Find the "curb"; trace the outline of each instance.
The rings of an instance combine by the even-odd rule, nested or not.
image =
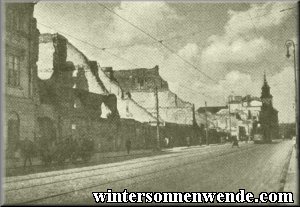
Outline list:
[[[297,154],[297,150],[294,144],[291,157],[287,171],[287,172],[283,189],[284,192],[288,192],[293,193],[293,196],[294,200],[293,204],[299,204],[299,192],[297,184],[298,174],[298,167],[297,169],[298,164],[297,159],[298,161]]]
[[[283,170],[282,170],[280,178],[280,185],[279,192],[284,192],[284,188],[285,186],[288,173],[288,168],[289,170],[290,163],[294,149],[294,147],[293,145],[289,152],[288,157],[288,158],[284,164]]]

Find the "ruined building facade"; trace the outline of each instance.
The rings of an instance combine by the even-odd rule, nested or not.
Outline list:
[[[124,150],[126,140],[130,139],[132,143],[132,149],[138,149],[151,147],[151,143],[155,136],[155,127],[151,125],[156,119],[148,112],[133,100],[124,96],[123,91],[110,72],[109,68],[101,68],[99,64],[95,61],[91,61],[79,50],[74,46],[63,36],[59,34],[42,34],[40,37],[40,55],[38,64],[39,88],[39,93],[41,101],[41,105],[38,112],[40,126],[39,127],[39,137],[44,141],[68,138],[77,139],[93,139],[95,143],[95,149],[98,151],[105,151]]]
[[[174,142],[173,145],[176,146],[185,145],[185,137],[191,137],[191,144],[198,144],[199,140],[198,133],[197,135],[198,126],[196,122],[194,109],[192,104],[181,99],[169,89],[168,83],[159,75],[159,67],[155,66],[154,68],[143,68],[124,70],[113,71],[114,76],[123,90],[125,96],[128,96],[135,101],[149,112],[155,117],[157,116],[155,93],[155,88],[157,88],[159,115],[160,118],[163,122],[161,129],[161,140],[165,137],[172,137]]]
[[[36,77],[37,79],[37,67],[36,63],[38,60],[38,44],[39,32],[36,26],[36,20],[33,16],[34,7],[34,3],[5,3],[5,16],[6,20],[5,31],[5,79],[5,120],[4,137],[5,149],[7,158],[14,157],[18,142],[25,138],[32,139],[35,135],[35,129],[37,124],[36,113],[39,102],[37,92]]]
[[[49,145],[57,140],[70,138],[74,140],[87,139],[93,139],[96,145],[95,149],[101,151],[110,150],[114,150],[115,144],[119,139],[119,135],[118,130],[120,122],[120,118],[118,113],[116,95],[108,93],[101,80],[97,78],[96,72],[92,61],[90,61],[64,37],[58,34],[42,34],[40,37],[41,63],[39,60],[39,74],[38,88],[40,99],[40,106],[38,111],[39,129],[39,138],[45,145]],[[50,60],[47,63],[44,59]]]
[[[125,92],[132,92],[130,93],[139,92],[153,92],[155,87],[157,87],[158,91],[165,91],[169,89],[168,84],[165,80],[163,80],[159,74],[159,68],[160,67],[156,66],[155,67],[150,69],[144,68],[135,69],[123,70],[113,71],[111,67],[111,73],[113,73],[114,78],[117,80],[121,87]]]

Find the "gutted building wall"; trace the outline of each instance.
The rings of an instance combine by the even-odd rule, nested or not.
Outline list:
[[[44,34],[40,36],[41,60],[53,60],[40,63],[39,73],[40,71],[39,92],[41,99],[42,106],[39,111],[40,118],[47,118],[51,120],[55,129],[56,139],[63,139],[70,138],[78,140],[81,139],[94,139],[96,145],[99,146],[99,150],[113,149],[115,144],[111,142],[111,139],[117,139],[118,135],[117,130],[119,118],[117,107],[117,102],[115,94],[108,94],[104,86],[99,85],[97,78],[94,74],[91,67],[90,62],[87,58],[64,37],[58,34]],[[47,76],[41,77],[46,69],[49,73]],[[105,112],[102,112],[103,105],[109,109]],[[40,128],[40,131],[44,130]]]
[[[86,56],[71,44],[62,36],[58,34],[45,34],[40,36],[40,50],[42,50],[42,59],[52,59],[52,65],[48,62],[40,64],[46,68],[50,68],[51,74],[39,81],[41,101],[45,107],[46,104],[48,108],[52,108],[52,115],[56,129],[56,134],[58,139],[62,139],[71,137],[74,139],[94,139],[96,150],[103,151],[121,150],[125,148],[125,141],[131,138],[133,149],[144,148],[146,143],[150,141],[149,129],[146,127],[152,127],[147,123],[156,120],[151,114],[131,100],[122,99],[121,89],[109,80],[95,61],[89,61]],[[130,110],[134,113],[134,119],[130,116],[123,115]],[[46,107],[40,110],[40,115],[44,117],[48,114],[43,111]],[[112,88],[117,89],[116,95],[106,88]],[[39,70],[43,72],[42,66]],[[141,122],[147,122],[143,125]],[[118,113],[121,109],[121,114]]]
[[[150,69],[144,68],[128,70],[124,70],[114,71],[113,70],[114,76],[119,83],[122,89],[126,92],[140,91],[147,92],[152,92],[155,86],[157,86],[160,91],[168,90],[168,83],[160,77],[159,73],[159,69],[158,66],[154,66],[156,67]]]

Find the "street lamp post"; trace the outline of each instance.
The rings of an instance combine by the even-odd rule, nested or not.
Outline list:
[[[295,44],[293,40],[287,40],[285,44],[286,48],[287,48],[287,52],[286,57],[289,58],[291,56],[289,52],[289,48],[292,47],[293,47],[294,66],[294,72],[295,80],[294,78],[295,84],[295,112],[296,120],[295,118],[296,126],[295,124],[296,130],[296,139],[297,155],[298,158],[298,151],[299,153],[298,146],[299,141],[298,134],[298,118],[299,120],[298,111],[298,99],[297,80],[298,76],[297,72],[296,57],[296,51]]]

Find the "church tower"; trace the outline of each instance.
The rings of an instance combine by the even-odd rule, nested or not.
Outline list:
[[[278,138],[278,132],[279,134],[278,127],[279,129],[278,120],[278,112],[275,108],[274,110],[272,102],[273,97],[270,92],[270,87],[266,79],[266,75],[264,72],[264,82],[262,87],[261,96],[262,106],[259,117],[259,121],[261,125],[262,129],[263,137],[265,142],[268,143],[272,141],[272,139],[274,139]]]

